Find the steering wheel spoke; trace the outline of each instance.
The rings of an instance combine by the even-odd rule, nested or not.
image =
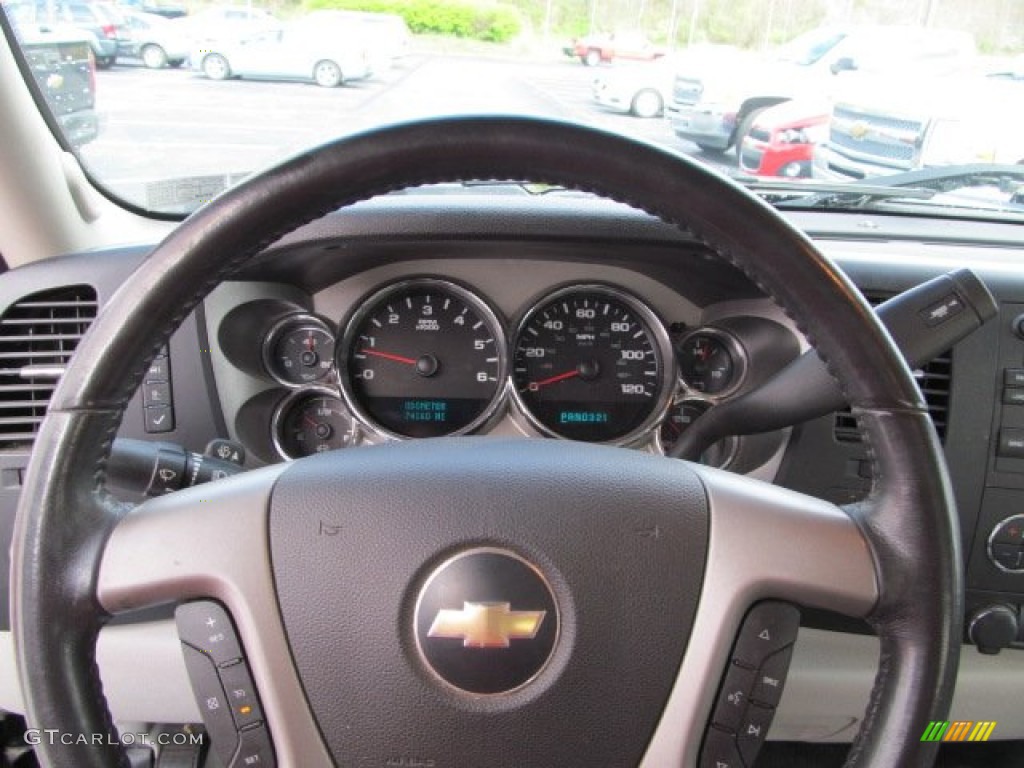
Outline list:
[[[136,508],[118,523],[105,545],[97,583],[97,599],[112,615],[169,602],[208,598],[218,600],[231,615],[262,703],[280,765],[331,766],[311,715],[294,668],[277,605],[267,539],[267,518],[273,484],[286,468],[286,464],[250,472],[152,499]]]

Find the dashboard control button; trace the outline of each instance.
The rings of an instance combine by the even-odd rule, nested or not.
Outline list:
[[[221,680],[232,715],[239,730],[262,721],[263,717],[257,693],[247,665],[244,660],[231,665],[222,667],[219,671]]]
[[[783,602],[768,601],[760,603],[751,609],[743,623],[736,644],[733,656],[735,662],[758,669],[766,658],[795,641],[799,625],[799,611],[793,606]]]
[[[148,383],[153,382],[170,382],[170,358],[162,357],[153,360],[146,372],[144,380]]]
[[[143,407],[144,421],[144,429],[147,434],[158,434],[173,431],[175,426],[174,413],[172,408],[168,405],[158,405],[160,406]]]
[[[1004,385],[1008,387],[1024,387],[1024,368],[1006,368],[1004,371]]]
[[[993,604],[981,607],[973,613],[969,620],[967,633],[969,638],[976,646],[980,654],[995,655],[1016,641],[1020,626],[1019,610],[1006,604]]]
[[[226,611],[216,602],[205,600],[182,604],[175,610],[175,618],[180,639],[211,658],[218,667],[242,658],[242,652],[231,621]]]
[[[1009,405],[1024,405],[1024,388],[1005,388],[1003,391],[1003,403]]]
[[[211,659],[205,654],[184,643],[182,649],[192,689],[214,749],[223,764],[228,764],[235,754],[239,740],[228,702]]]
[[[276,761],[266,726],[260,725],[239,732],[239,747],[229,764],[229,768],[274,768]]]
[[[171,405],[171,386],[169,382],[162,381],[146,382],[142,388],[144,406]]]
[[[700,759],[700,768],[744,768],[735,740],[732,734],[711,726],[707,731]]]
[[[745,765],[752,766],[760,749],[766,738],[774,713],[773,708],[752,704],[748,709],[736,737],[736,742],[742,759]]]
[[[746,710],[749,697],[755,682],[756,671],[730,663],[716,703],[712,719],[713,724],[734,732],[736,731]]]
[[[1024,430],[1020,429],[1002,428],[999,433],[997,452],[999,456],[1010,458],[1024,458]]]
[[[1024,573],[1024,515],[1016,515],[1004,519],[994,527],[988,539],[987,552],[990,560],[998,568],[1003,571],[1013,573]]]
[[[776,707],[780,701],[785,680],[792,654],[793,647],[789,646],[768,657],[757,672],[754,686],[751,693],[751,699],[759,703]]]

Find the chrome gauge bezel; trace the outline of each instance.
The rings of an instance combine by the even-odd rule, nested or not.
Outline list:
[[[668,419],[673,409],[688,404],[699,404],[705,406],[709,410],[716,405],[718,401],[703,397],[697,397],[690,395],[683,395],[673,399],[666,411],[663,419],[653,433],[653,443],[659,455],[666,455],[666,451],[661,434],[661,428],[665,419]],[[724,460],[720,465],[713,465],[719,469],[729,469],[739,453],[740,439],[737,435],[727,435],[717,442],[725,443]]]
[[[294,389],[288,394],[276,405],[271,418],[271,439],[274,449],[279,457],[286,461],[294,461],[303,458],[289,455],[285,448],[281,432],[285,415],[300,401],[305,398],[322,397],[329,397],[336,400],[346,407],[350,420],[352,421],[350,447],[357,445],[360,441],[360,426],[347,404],[338,391],[324,386],[306,386],[300,389]]]
[[[622,302],[635,312],[646,325],[653,338],[655,348],[661,359],[661,374],[658,381],[658,393],[651,411],[641,424],[625,435],[609,441],[591,441],[597,444],[634,447],[652,439],[652,432],[657,432],[671,402],[677,386],[678,368],[675,353],[667,328],[655,311],[646,303],[634,295],[618,287],[603,283],[574,283],[561,286],[536,298],[521,315],[511,339],[508,356],[510,361],[514,359],[520,336],[538,311],[548,304],[564,296],[576,293],[600,293]],[[513,418],[520,417],[529,428],[544,436],[565,440],[569,439],[548,428],[533,413],[516,387],[511,369],[508,378],[508,387],[514,407]]]
[[[334,372],[336,364],[338,336],[335,329],[323,319],[307,312],[292,312],[278,319],[265,334],[262,343],[261,354],[264,370],[275,382],[288,389],[299,390],[320,384]],[[313,381],[307,382],[291,382],[278,374],[272,353],[274,347],[288,330],[314,327],[327,333],[333,339],[334,351],[331,357],[331,367]]]
[[[677,364],[679,387],[683,396],[677,400],[699,400],[714,404],[735,395],[745,383],[749,368],[749,355],[740,340],[731,332],[711,325],[699,327],[689,331],[680,338],[673,349],[673,354],[676,358]],[[715,393],[707,393],[693,387],[686,380],[679,363],[678,352],[693,336],[710,336],[724,345],[733,359],[734,372],[728,388]]]
[[[352,386],[348,362],[348,351],[360,325],[379,304],[390,296],[411,289],[426,288],[449,292],[467,305],[491,326],[498,361],[497,380],[495,392],[491,400],[478,417],[462,428],[440,435],[447,437],[471,434],[493,420],[507,400],[509,369],[508,342],[504,322],[488,302],[472,289],[443,278],[424,276],[400,280],[386,284],[358,302],[358,309],[351,313],[345,322],[340,344],[335,346],[335,364],[342,398],[357,421],[369,433],[383,439],[400,441],[418,439],[393,432],[377,422],[361,405]]]

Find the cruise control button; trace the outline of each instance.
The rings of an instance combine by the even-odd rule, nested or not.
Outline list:
[[[217,666],[242,658],[241,650],[230,619],[226,611],[216,602],[206,600],[187,603],[178,606],[175,612],[176,623],[181,640],[209,656]]]
[[[799,625],[799,611],[793,606],[786,603],[770,601],[760,603],[751,609],[742,625],[733,656],[734,660],[744,665],[757,669],[768,656],[795,641]]]
[[[240,730],[263,720],[263,716],[254,684],[245,661],[240,661],[235,664],[220,668],[220,676],[236,725]]]
[[[229,768],[274,768],[276,761],[268,733],[264,724],[239,732],[239,746],[234,758],[229,764]]]
[[[781,697],[786,675],[792,655],[793,647],[789,646],[767,658],[757,673],[754,687],[751,694],[751,698],[756,701],[773,707],[777,706]]]
[[[731,663],[728,669],[718,697],[712,719],[714,724],[732,731],[736,731],[745,712],[750,693],[755,681],[755,671]]]
[[[228,702],[213,664],[208,656],[183,643],[182,650],[192,689],[200,710],[201,715],[215,750],[223,763],[227,764],[235,754],[238,741],[237,733]]]
[[[710,727],[706,734],[703,748],[701,753],[700,768],[744,768],[736,743],[732,734]]]
[[[753,704],[748,709],[736,737],[736,742],[743,762],[748,766],[753,765],[758,753],[766,738],[774,713],[774,709]]]

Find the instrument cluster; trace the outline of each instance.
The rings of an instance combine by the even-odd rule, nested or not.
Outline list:
[[[470,287],[438,276],[398,280],[377,288],[338,323],[297,308],[274,318],[262,337],[262,372],[288,391],[274,407],[271,426],[273,447],[281,458],[291,459],[368,442],[485,433],[506,417],[524,434],[667,451],[694,420],[723,399],[739,395],[752,381],[751,371],[762,363],[776,371],[797,354],[796,341],[781,344],[793,353],[780,355],[778,340],[793,334],[772,320],[748,317],[689,328],[666,324],[646,302],[619,286],[597,282],[566,284],[543,294],[510,321]],[[726,467],[736,460],[738,445],[729,438],[710,450],[704,461]]]

